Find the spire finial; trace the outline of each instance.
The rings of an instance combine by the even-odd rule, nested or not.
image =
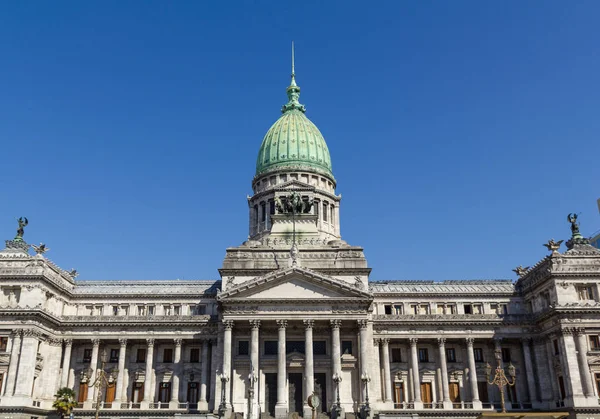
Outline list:
[[[289,110],[296,109],[305,112],[305,107],[301,104],[298,101],[300,93],[300,87],[296,84],[295,77],[295,52],[294,43],[292,40],[292,63],[291,82],[286,91],[289,99],[288,103],[283,106],[282,111],[284,113]]]

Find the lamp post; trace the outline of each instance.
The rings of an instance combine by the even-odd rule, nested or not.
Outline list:
[[[334,410],[336,414],[336,419],[339,419],[341,415],[342,411],[340,399],[340,383],[342,382],[342,378],[341,375],[336,372],[333,376],[332,378],[334,382],[336,385],[336,391],[337,401]]]
[[[254,403],[255,385],[258,379],[254,372],[254,367],[252,367],[252,369],[249,375],[248,376],[249,383],[248,398],[248,419],[252,419],[253,407]]]
[[[492,368],[488,362],[486,368],[486,373],[488,378],[488,383],[491,385],[496,385],[500,391],[501,399],[501,403],[502,413],[506,413],[504,390],[504,386],[514,386],[516,383],[516,371],[514,366],[510,362],[508,368],[507,366],[509,376],[511,377],[512,381],[507,378],[505,374],[504,370],[501,365],[501,360],[502,356],[500,350],[495,350],[495,357],[497,362],[497,366],[495,370],[495,374],[491,381],[489,379],[491,376]]]
[[[369,384],[371,380],[370,376],[366,373],[361,374],[361,380],[363,383],[365,387],[365,403],[362,410],[363,410],[363,419],[365,419],[369,417],[371,412],[369,401],[368,384]]]
[[[97,392],[95,414],[95,419],[98,419],[102,394],[102,390],[112,384],[114,385],[118,370],[115,368],[109,371],[105,371],[106,361],[107,363],[106,349],[103,349],[101,356],[101,367],[96,370],[96,376],[95,380],[92,384],[92,387],[95,387]]]
[[[227,409],[226,402],[226,398],[225,394],[227,382],[229,381],[229,378],[225,372],[222,372],[219,376],[219,377],[221,381],[221,403],[218,410],[219,416],[220,418],[224,417],[225,414]]]

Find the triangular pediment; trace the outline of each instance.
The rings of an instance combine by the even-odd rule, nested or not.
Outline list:
[[[315,187],[307,183],[301,181],[299,180],[293,179],[288,181],[281,184],[279,184],[274,188],[277,190],[289,189],[300,190],[313,190],[316,188]]]
[[[273,272],[237,285],[219,294],[218,298],[222,301],[234,299],[257,300],[282,300],[286,299],[297,300],[348,299],[348,298],[371,299],[371,294],[343,281],[323,275],[305,268],[294,267]]]

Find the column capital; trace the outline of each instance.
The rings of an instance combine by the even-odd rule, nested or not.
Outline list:
[[[49,338],[48,337],[47,342],[50,346],[62,346],[62,339],[58,338]]]
[[[526,346],[530,346],[533,340],[533,338],[529,336],[527,337],[525,337],[521,338],[521,340],[522,344]]]
[[[560,332],[563,336],[568,335],[573,335],[575,332],[575,328],[563,328],[565,329],[561,329]]]
[[[149,347],[154,347],[155,339],[151,338],[147,338],[146,340],[148,348]]]
[[[418,342],[418,338],[411,337],[413,338],[409,338],[410,346],[413,347],[411,346],[416,346]]]
[[[180,347],[182,345],[183,339],[181,338],[174,338],[174,342],[175,346]]]
[[[13,338],[17,337],[21,338],[22,335],[24,330],[20,328],[16,329],[13,329],[11,333],[11,335]]]
[[[127,343],[127,339],[125,338],[120,338],[119,341],[120,347],[126,347]]]
[[[441,338],[437,338],[438,346],[441,347],[445,346],[446,340],[446,338],[444,337],[439,337]]]
[[[388,338],[381,338],[380,341],[382,346],[388,346],[390,341],[390,339]]]
[[[64,344],[68,347],[72,346],[73,342],[73,339],[67,338],[68,339],[63,339]]]
[[[259,320],[249,320],[249,324],[250,324],[252,330],[258,330],[260,327],[261,321]]]
[[[474,340],[476,340],[472,337],[469,337],[465,338],[465,339],[468,347],[472,347],[474,344]]]
[[[314,326],[314,320],[310,319],[303,321],[305,329],[312,329]]]
[[[38,339],[43,337],[42,333],[36,330],[32,329],[26,329],[22,331],[23,338],[24,337],[33,337],[38,338]]]
[[[94,347],[99,347],[100,343],[100,339],[96,338],[95,338],[91,340]]]
[[[276,322],[278,326],[278,329],[286,329],[287,327],[287,320],[277,320]]]
[[[334,320],[330,320],[330,325],[332,329],[339,329],[341,326],[341,320],[337,320],[338,319]]]
[[[357,322],[359,329],[366,329],[368,325],[368,320],[364,319],[360,319],[362,320],[357,320]]]
[[[379,338],[374,338],[373,341],[374,346],[380,346],[381,343],[381,339]]]
[[[232,320],[223,320],[223,322],[222,322],[225,329],[226,330],[230,330],[232,329],[234,325],[234,321]]]
[[[577,327],[573,328],[572,327],[572,331],[575,336],[585,336],[585,328]]]

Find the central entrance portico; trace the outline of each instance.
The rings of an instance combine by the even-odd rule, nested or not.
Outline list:
[[[363,355],[369,353],[373,346],[372,332],[369,328],[369,309],[372,299],[371,294],[345,282],[304,268],[295,267],[273,272],[239,284],[233,284],[218,296],[225,327],[222,360],[223,371],[233,381],[224,390],[229,410],[248,413],[249,406],[253,406],[253,416],[262,414],[282,418],[296,412],[299,416],[310,417],[311,410],[306,403],[307,396],[316,391],[322,401],[322,411],[329,411],[338,396],[332,376],[337,375],[343,377],[340,386],[340,402],[344,410],[352,410],[354,406],[364,400],[362,383],[358,371],[367,368],[368,357]],[[253,368],[258,379],[253,400],[248,401],[248,377]]]

